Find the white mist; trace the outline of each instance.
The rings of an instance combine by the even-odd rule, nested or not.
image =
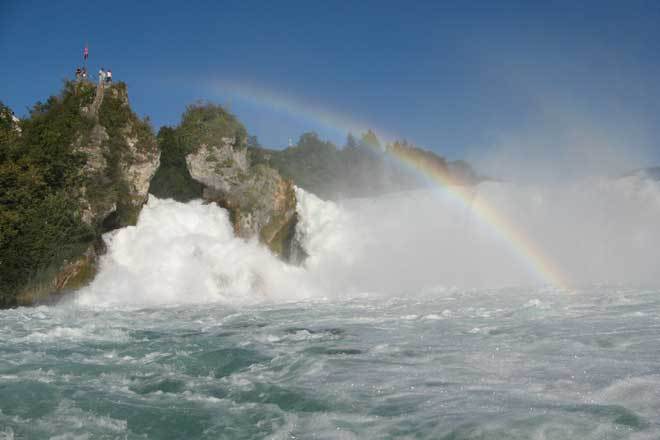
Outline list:
[[[548,283],[533,267],[520,246],[473,210],[470,205],[440,189],[403,192],[370,199],[354,199],[332,204],[298,189],[300,222],[297,236],[310,256],[301,267],[281,262],[259,243],[234,237],[226,212],[215,205],[194,201],[187,204],[151,198],[136,225],[107,234],[108,253],[102,257],[100,273],[91,285],[81,291],[77,301],[83,304],[163,304],[221,302],[238,305],[265,302],[297,301],[312,298],[335,298],[365,293],[404,296],[426,294],[456,287],[461,289],[540,285]],[[482,198],[532,243],[563,272],[566,283],[574,287],[596,284],[660,285],[660,182],[634,177],[616,180],[592,180],[552,186],[526,186],[503,183],[484,183],[475,188],[474,199]]]

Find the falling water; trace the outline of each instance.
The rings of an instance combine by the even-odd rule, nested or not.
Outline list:
[[[186,204],[152,198],[141,214],[138,224],[106,235],[108,249],[95,282],[58,305],[0,311],[0,438],[434,438],[653,439],[660,434],[660,351],[656,340],[660,327],[660,183],[634,176],[617,180],[593,180],[548,187],[521,186],[493,182],[480,185],[473,196],[490,204],[561,269],[570,288],[554,287],[529,265],[524,254],[492,225],[443,190],[421,190],[331,203],[298,190],[300,222],[296,236],[310,256],[300,266],[284,263],[257,242],[235,238],[224,209],[197,201]]]

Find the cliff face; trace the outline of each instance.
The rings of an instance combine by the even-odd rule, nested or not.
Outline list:
[[[283,178],[277,170],[265,164],[252,162],[252,151],[247,146],[247,131],[236,117],[219,106],[206,103],[198,103],[187,108],[178,127],[161,127],[158,137],[163,154],[163,164],[151,183],[150,191],[159,197],[172,198],[183,202],[196,198],[201,198],[210,203],[216,203],[228,210],[230,219],[237,235],[244,238],[256,237],[276,254],[286,260],[290,260],[297,221],[295,192],[292,182]]]
[[[257,237],[275,253],[288,259],[297,221],[295,192],[291,181],[284,180],[275,169],[262,165],[251,165],[247,156],[247,146],[237,144],[236,138],[224,137],[214,144],[202,144],[186,157],[187,167],[191,177],[204,185],[203,196],[205,200],[215,202],[229,211],[231,220],[237,235],[246,238]]]
[[[149,123],[138,118],[130,108],[125,84],[97,85],[87,82],[68,83],[60,96],[51,98],[46,104],[36,104],[30,119],[22,122],[23,134],[7,149],[11,154],[3,156],[0,170],[15,173],[16,164],[32,163],[41,177],[27,181],[20,175],[10,175],[12,188],[8,193],[12,197],[0,213],[0,219],[8,218],[12,221],[0,224],[3,230],[13,233],[13,240],[5,239],[2,260],[13,262],[13,267],[0,267],[1,290],[0,305],[26,305],[51,299],[52,295],[84,285],[94,277],[98,257],[104,250],[101,234],[115,228],[135,224],[142,206],[147,201],[149,183],[159,165],[159,151]],[[21,268],[19,252],[27,246],[32,253]],[[48,206],[39,199],[59,201],[56,206]],[[60,228],[46,233],[56,220]],[[35,214],[44,211],[42,218]]]
[[[88,136],[79,135],[74,146],[75,151],[83,153],[87,159],[82,172],[84,180],[81,190],[82,215],[85,222],[91,225],[101,223],[101,229],[106,230],[134,224],[141,208],[148,198],[149,183],[158,168],[160,155],[156,141],[147,122],[140,120],[130,109],[126,87],[121,83],[115,85],[97,85],[96,97],[92,105],[81,109],[82,113],[95,122]]]

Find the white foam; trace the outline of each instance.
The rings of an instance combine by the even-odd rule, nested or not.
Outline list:
[[[203,204],[200,200],[184,204],[169,200],[161,200],[151,197],[141,214],[137,225],[114,231],[105,237],[109,252],[102,258],[100,273],[91,285],[83,290],[76,301],[80,304],[164,304],[218,302],[245,304],[270,300],[282,301],[307,298],[316,291],[307,281],[304,269],[284,263],[255,241],[246,241],[234,236],[226,211],[213,204]]]
[[[424,320],[440,320],[445,319],[441,316],[436,314],[428,314],[423,317]]]
[[[0,432],[0,440],[14,440],[15,436],[14,437],[14,432],[9,426],[1,431]]]
[[[151,197],[135,226],[115,231],[104,237],[109,247],[96,280],[79,295],[77,302],[84,305],[121,304],[143,305],[220,302],[235,305],[377,295],[450,297],[465,288],[498,288],[507,286],[536,285],[548,283],[530,263],[530,257],[512,240],[449,192],[440,190],[418,190],[369,199],[346,200],[339,203],[326,202],[297,188],[299,222],[296,236],[309,256],[302,266],[286,264],[254,240],[248,241],[235,237],[226,211],[215,205],[194,201],[185,204]],[[475,200],[482,199],[510,223],[519,234],[526,237],[575,284],[604,283],[660,284],[660,273],[657,269],[660,251],[660,184],[633,177],[616,181],[590,181],[555,187],[523,187],[502,183],[485,183],[475,189]],[[545,307],[533,298],[525,307]]]

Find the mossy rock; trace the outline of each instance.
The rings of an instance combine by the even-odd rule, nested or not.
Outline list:
[[[292,245],[295,238],[295,232],[298,219],[296,211],[296,198],[294,189],[291,182],[287,180],[286,185],[285,199],[280,209],[276,214],[260,231],[260,240],[270,248],[272,252],[286,260],[288,260],[291,254]]]
[[[274,229],[278,226],[274,235],[269,242],[266,243],[274,254],[283,258],[284,260],[289,261],[292,253],[292,249],[294,245],[296,226],[298,222],[297,214],[295,214],[283,223],[272,222],[264,229],[268,234],[268,229]],[[264,240],[264,234],[262,234],[262,240]]]
[[[36,278],[25,288],[16,295],[16,305],[23,306],[29,306],[44,303],[50,303],[57,300],[64,293],[79,289],[89,284],[94,278],[98,270],[97,263],[97,256],[93,246],[90,246],[83,255],[70,262],[66,262],[56,270],[51,269],[45,271],[40,277]]]

